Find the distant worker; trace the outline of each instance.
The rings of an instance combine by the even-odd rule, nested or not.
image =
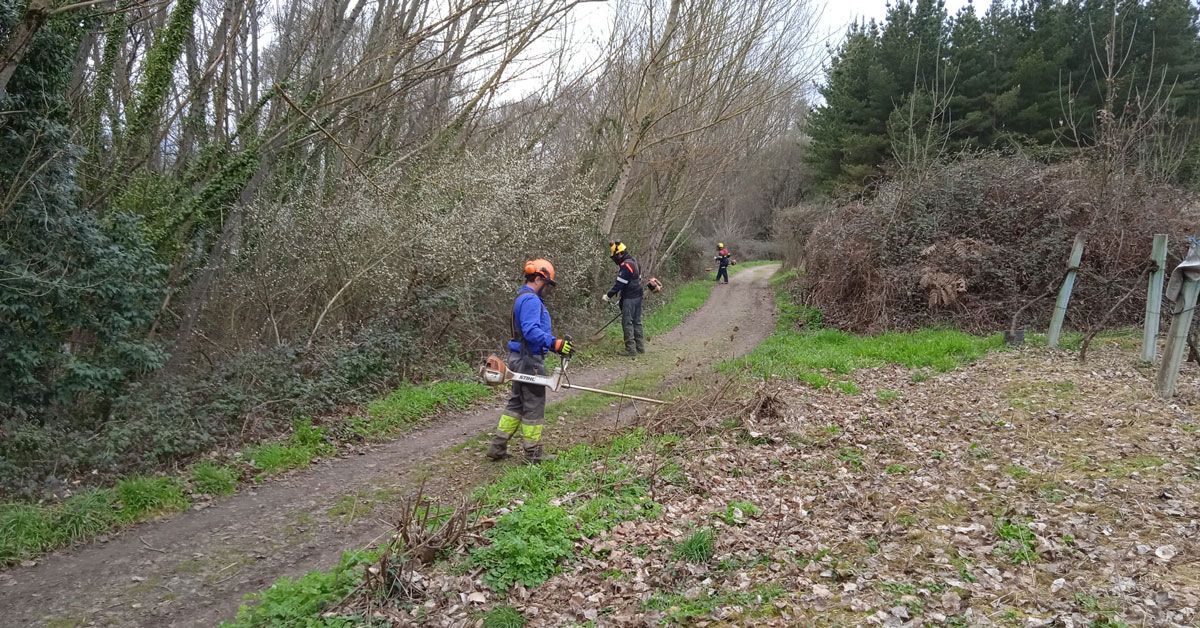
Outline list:
[[[640,277],[640,268],[637,262],[628,252],[625,244],[618,241],[609,243],[610,256],[614,263],[618,265],[618,273],[615,283],[608,293],[601,298],[608,303],[615,295],[620,294],[620,302],[622,325],[625,347],[625,354],[632,357],[645,352],[642,319],[643,289]]]
[[[733,263],[730,253],[722,242],[717,244],[718,254],[714,258],[718,263],[718,267],[716,281],[720,282],[723,276],[725,285],[729,283],[728,268]]]
[[[543,299],[549,287],[556,286],[554,266],[548,261],[541,258],[525,262],[524,269],[525,284],[519,289],[512,308],[511,337],[507,344],[509,351],[506,367],[514,372],[545,376],[544,357],[547,352],[553,351],[568,359],[572,355],[573,347],[569,336],[555,337],[551,332],[551,320]],[[507,446],[510,439],[520,430],[526,461],[534,463],[550,460],[555,456],[544,454],[541,440],[543,431],[546,390],[544,386],[525,384],[513,381],[511,395],[487,454],[490,459],[498,461],[508,457]]]

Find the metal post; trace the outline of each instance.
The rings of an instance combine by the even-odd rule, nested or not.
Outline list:
[[[1142,362],[1151,363],[1155,360],[1157,347],[1157,339],[1160,323],[1167,248],[1167,234],[1155,234],[1150,259],[1154,266],[1149,276],[1141,355]]]
[[[1060,289],[1047,336],[1047,345],[1052,348],[1057,347],[1061,334],[1067,309],[1077,273],[1082,257],[1084,245],[1084,238],[1081,233],[1075,237],[1068,263],[1066,276]]]
[[[1187,339],[1200,289],[1200,280],[1187,279],[1185,275],[1180,297],[1175,303],[1172,312],[1172,318],[1167,337],[1163,360],[1157,375],[1156,388],[1158,395],[1165,400],[1173,397],[1180,369],[1187,351]]]

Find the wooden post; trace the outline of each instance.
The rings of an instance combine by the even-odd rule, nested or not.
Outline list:
[[[1084,245],[1084,238],[1081,233],[1075,237],[1068,263],[1066,276],[1060,289],[1047,336],[1047,345],[1052,348],[1057,347],[1061,334],[1066,313],[1076,276],[1082,257]]]
[[[1174,394],[1180,368],[1187,351],[1187,339],[1200,289],[1200,280],[1187,279],[1186,274],[1180,297],[1176,302],[1172,310],[1172,318],[1167,337],[1167,341],[1164,351],[1164,358],[1158,372],[1156,387],[1158,395],[1164,399],[1171,399]]]
[[[1166,259],[1167,243],[1167,234],[1155,234],[1150,259],[1155,266],[1149,276],[1141,355],[1142,362],[1151,363],[1155,360],[1160,322]]]

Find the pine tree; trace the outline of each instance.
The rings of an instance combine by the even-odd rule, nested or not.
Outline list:
[[[880,173],[879,167],[888,155],[887,120],[899,91],[897,83],[879,59],[879,27],[874,22],[864,25],[856,24],[851,27],[843,44],[831,60],[826,81],[820,91],[825,103],[816,108],[811,117],[808,130],[811,140],[809,161],[814,167],[819,188],[828,191],[860,188],[873,176]]]

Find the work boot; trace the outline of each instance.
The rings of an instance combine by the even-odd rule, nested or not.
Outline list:
[[[500,461],[509,457],[507,450],[508,439],[496,434],[492,440],[486,455],[491,461]]]
[[[551,461],[557,458],[552,454],[545,454],[540,443],[532,446],[528,445],[524,446],[524,451],[527,463],[534,464]]]

